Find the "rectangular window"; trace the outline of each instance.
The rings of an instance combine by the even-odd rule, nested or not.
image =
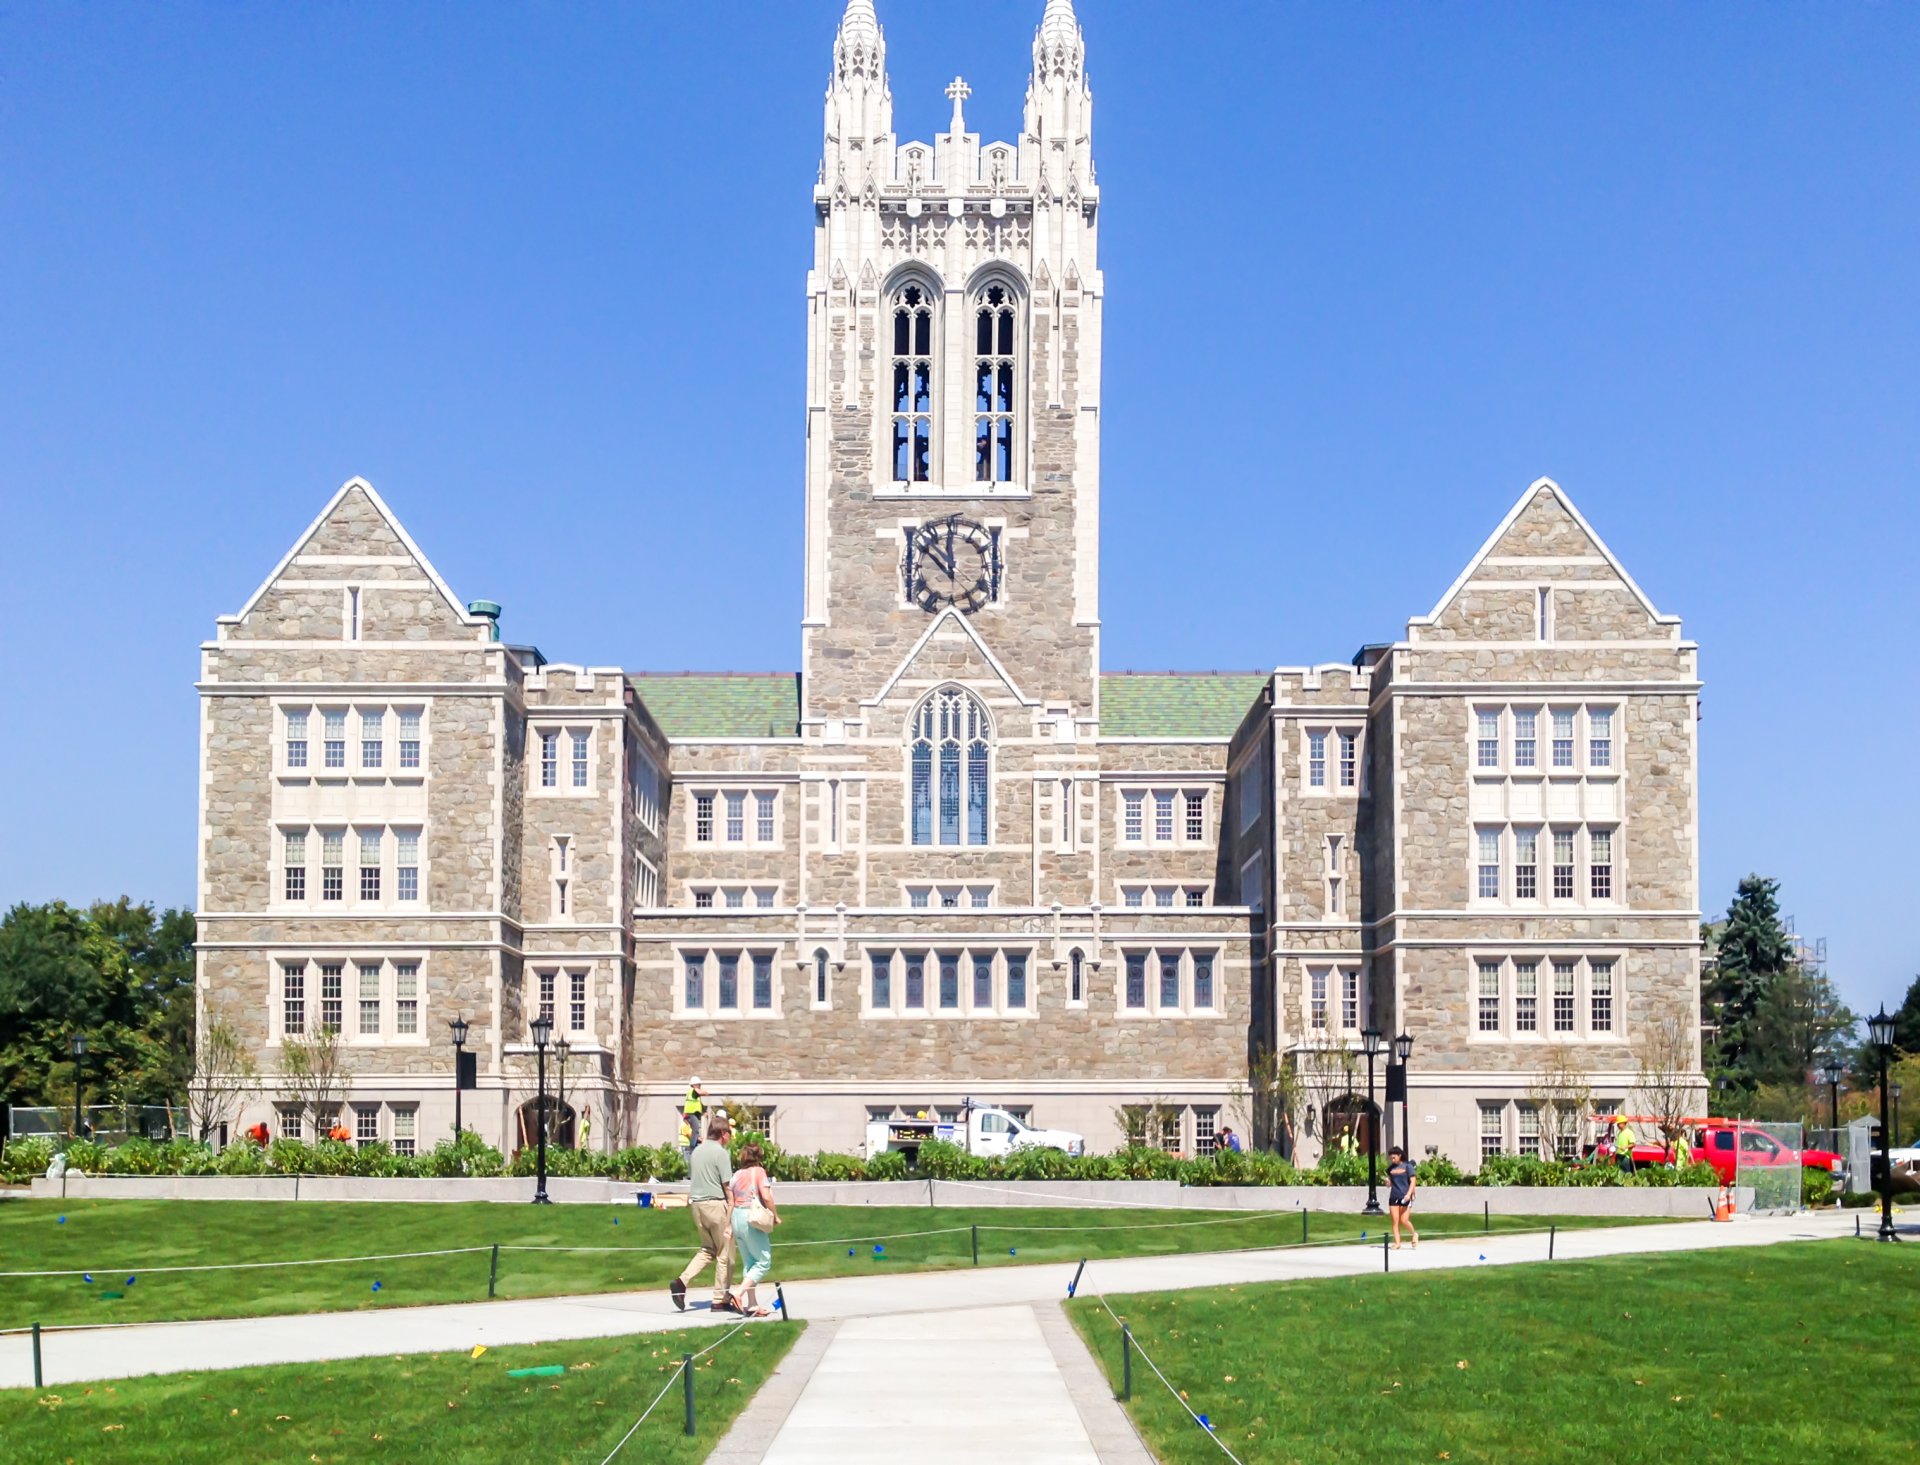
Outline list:
[[[953,954],[941,954],[938,958],[938,1001],[940,1009],[944,1011],[958,1010],[960,1005],[959,958]]]
[[[1176,887],[1166,886],[1155,887],[1155,907],[1174,907],[1177,891]]]
[[[724,1011],[736,1011],[739,1006],[738,977],[740,959],[736,953],[722,953],[717,956],[717,1009]]]
[[[1156,792],[1154,796],[1155,804],[1155,840],[1161,842],[1171,842],[1174,837],[1174,795],[1170,792]]]
[[[588,1025],[588,975],[584,972],[569,973],[569,1031],[577,1033],[585,1032]]]
[[[685,955],[683,970],[684,979],[683,1006],[689,1011],[705,1009],[705,952],[690,952]]]
[[[1129,842],[1138,842],[1143,839],[1144,793],[1129,791],[1123,794],[1123,838]]]
[[[359,898],[364,901],[376,901],[380,898],[381,878],[381,855],[382,835],[380,831],[363,831],[359,834],[360,863]]]
[[[368,711],[363,710],[360,715],[361,749],[361,765],[363,769],[380,769],[383,765],[384,741],[384,714],[378,710]]]
[[[1207,903],[1207,895],[1205,887],[1188,887],[1185,893],[1185,904],[1189,907],[1204,907]]]
[[[726,841],[730,843],[741,843],[745,841],[744,825],[745,794],[740,792],[729,792],[724,795],[726,812]]]
[[[724,899],[726,908],[735,909],[744,907],[745,888],[736,886],[724,888]]]
[[[355,1105],[354,1109],[355,1125],[355,1141],[357,1145],[365,1145],[377,1142],[379,1138],[379,1109],[375,1106],[365,1106]]]
[[[323,1032],[338,1033],[343,1029],[343,983],[344,963],[323,963],[320,968],[321,1027]]]
[[[925,957],[918,953],[908,953],[905,958],[905,978],[904,1007],[910,1010],[924,1011],[926,1006],[925,981]]]
[[[1184,796],[1185,818],[1185,839],[1191,843],[1204,842],[1206,797],[1204,791],[1187,791]]]
[[[1480,1106],[1480,1153],[1482,1161],[1495,1157],[1502,1152],[1504,1140],[1504,1105],[1483,1103]]]
[[[403,710],[398,713],[398,766],[404,770],[418,770],[421,765],[421,713],[417,710]],[[404,1111],[410,1115],[413,1111]]]
[[[1354,788],[1357,782],[1357,733],[1350,731],[1342,731],[1338,734],[1339,744],[1339,785],[1343,788]]]
[[[695,812],[695,841],[702,843],[712,842],[714,837],[714,796],[710,793],[695,794],[694,804]]]
[[[1323,731],[1316,730],[1308,732],[1308,786],[1316,788],[1325,788],[1327,783],[1327,734]]]
[[[1597,901],[1610,901],[1613,893],[1612,831],[1603,829],[1589,832],[1589,861],[1591,898]]]
[[[1477,736],[1476,765],[1481,768],[1498,768],[1500,764],[1500,715],[1498,710],[1477,710]]]
[[[771,1011],[774,1003],[773,986],[773,955],[766,953],[757,953],[752,956],[753,968],[753,1008],[758,1011]]]
[[[1160,974],[1159,995],[1159,1007],[1165,1011],[1178,1011],[1181,1005],[1180,959],[1178,954],[1162,954],[1159,959]]]
[[[1517,1111],[1518,1131],[1518,1150],[1521,1155],[1532,1157],[1540,1155],[1540,1114],[1538,1108],[1531,1104],[1521,1104]]]
[[[876,952],[871,955],[871,1007],[876,1010],[886,1010],[891,1008],[891,974],[892,952]]]
[[[1123,901],[1124,905],[1131,908],[1143,906],[1146,887],[1140,886],[1128,886],[1123,888]]]
[[[714,901],[714,892],[711,887],[694,889],[693,894],[693,903],[696,908],[712,908]]]
[[[1326,838],[1325,861],[1325,915],[1330,920],[1344,919],[1342,859],[1344,844],[1343,836],[1330,834]]]
[[[1575,715],[1571,709],[1554,709],[1551,714],[1552,724],[1552,766],[1556,768],[1572,768],[1574,764],[1574,729]]]
[[[560,733],[554,730],[543,730],[540,734],[540,779],[542,788],[555,788],[559,785]]]
[[[1514,831],[1515,849],[1515,884],[1514,895],[1516,900],[1533,900],[1538,898],[1538,830],[1522,829]]]
[[[287,712],[285,716],[286,766],[290,768],[304,768],[308,766],[308,713],[304,710]]]
[[[1359,1030],[1361,1025],[1360,1006],[1360,973],[1356,970],[1342,971],[1342,1028],[1350,1032]]]
[[[537,975],[537,1015],[551,1025],[555,1017],[557,974],[553,972],[542,972]]]
[[[989,1011],[993,1005],[993,959],[991,955],[977,953],[971,958],[973,979],[972,1004],[976,1011]]]
[[[1477,831],[1478,851],[1478,870],[1477,893],[1482,900],[1497,900],[1500,893],[1500,834],[1498,829],[1483,829]]]
[[[589,764],[590,732],[586,730],[576,730],[571,733],[571,786],[580,790],[589,786]]]
[[[1575,1002],[1576,968],[1574,962],[1555,960],[1552,965],[1553,987],[1553,1030],[1557,1033],[1572,1033],[1575,1029]]]
[[[775,905],[775,887],[755,887],[755,904],[757,908],[770,909]]]
[[[1515,963],[1515,1031],[1535,1033],[1538,1029],[1538,964],[1530,961]]]
[[[306,834],[302,832],[290,832],[284,835],[284,854],[283,858],[285,899],[289,901],[304,901],[306,897]]]
[[[414,830],[401,830],[396,833],[396,854],[397,898],[402,901],[416,901],[419,894],[419,832]]]
[[[1613,1031],[1613,963],[1609,961],[1595,961],[1590,964],[1590,1030],[1595,1033],[1609,1033]]]
[[[1326,969],[1317,969],[1310,972],[1309,1027],[1315,1031],[1325,1031],[1328,1026],[1329,974]]]
[[[776,795],[771,792],[761,792],[756,795],[757,814],[756,829],[756,837],[759,842],[765,844],[773,844],[775,837],[775,819]]]
[[[1006,968],[1006,1007],[1010,1010],[1025,1010],[1027,1006],[1027,956],[1023,953],[1009,953],[1004,957]]]
[[[343,900],[344,832],[335,830],[322,831],[322,897],[324,901],[336,902]]]
[[[1575,882],[1575,835],[1573,830],[1555,829],[1552,834],[1553,846],[1553,896],[1557,899],[1573,899],[1576,893]]]
[[[1147,1005],[1146,986],[1146,958],[1145,953],[1126,953],[1125,960],[1125,1008],[1136,1011],[1145,1010]]]
[[[381,1030],[381,968],[377,965],[360,964],[356,967],[358,983],[358,1034],[364,1037],[379,1037]]]
[[[416,1153],[417,1135],[417,1110],[411,1107],[397,1107],[392,1110],[392,1146],[396,1154],[410,1157]]]
[[[395,1034],[409,1036],[418,1034],[419,1004],[418,963],[407,962],[395,964]]]
[[[1501,1029],[1501,973],[1499,962],[1482,961],[1478,965],[1478,1031],[1485,1033],[1498,1033]]]
[[[1589,732],[1589,767],[1597,769],[1612,767],[1612,709],[1599,708],[1588,710]]]
[[[1214,1008],[1214,958],[1212,953],[1196,953],[1192,955],[1193,975],[1193,1006],[1196,1010],[1209,1011]]]
[[[287,1035],[304,1035],[306,1027],[305,974],[303,966],[288,964],[282,967],[283,1029]]]
[[[1515,734],[1514,753],[1514,767],[1530,769],[1537,766],[1537,712],[1532,709],[1516,709],[1513,714]]]
[[[1194,1112],[1195,1155],[1201,1158],[1211,1157],[1216,1151],[1218,1110],[1209,1108],[1196,1108]]]
[[[329,769],[344,769],[346,765],[346,715],[344,710],[328,710],[323,713],[323,765]]]
[[[931,896],[931,887],[911,887],[908,891],[910,908],[929,908]]]

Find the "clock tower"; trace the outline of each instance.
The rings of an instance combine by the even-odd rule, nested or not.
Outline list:
[[[814,191],[815,253],[808,279],[809,321],[802,723],[886,736],[878,710],[897,688],[924,685],[941,659],[960,681],[999,681],[976,691],[1063,723],[1091,726],[1098,714],[1098,470],[1101,283],[1097,261],[1098,194],[1090,149],[1091,95],[1084,66],[1084,40],[1070,0],[1048,0],[1034,42],[1023,124],[1015,142],[983,142],[964,116],[971,88],[959,77],[944,89],[951,116],[929,142],[895,138],[884,37],[871,0],[850,0],[835,38],[820,177]]]

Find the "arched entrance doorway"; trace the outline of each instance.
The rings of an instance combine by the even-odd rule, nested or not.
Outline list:
[[[1362,1096],[1349,1093],[1336,1098],[1327,1104],[1324,1112],[1323,1147],[1328,1154],[1351,1148],[1354,1153],[1368,1154],[1376,1142],[1379,1117],[1378,1107]],[[1347,1139],[1351,1135],[1350,1147]]]
[[[550,1095],[544,1100],[548,1114],[547,1144],[551,1148],[574,1148],[576,1144],[576,1115],[573,1107]],[[516,1149],[537,1145],[542,1101],[537,1098],[525,1102],[517,1112],[516,1131]]]

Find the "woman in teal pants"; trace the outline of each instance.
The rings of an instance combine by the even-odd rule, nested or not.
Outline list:
[[[739,1166],[731,1180],[732,1226],[736,1252],[746,1265],[739,1305],[740,1314],[749,1317],[768,1317],[771,1310],[757,1305],[756,1285],[770,1271],[772,1256],[770,1233],[751,1224],[756,1208],[764,1208],[776,1226],[780,1219],[773,1200],[770,1179],[764,1165],[764,1153],[760,1144],[750,1141],[743,1145],[738,1157]]]

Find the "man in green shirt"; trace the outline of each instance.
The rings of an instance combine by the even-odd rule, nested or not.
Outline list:
[[[670,1292],[676,1307],[683,1310],[688,1287],[711,1262],[716,1266],[712,1306],[714,1313],[730,1310],[729,1291],[733,1253],[731,1214],[728,1192],[733,1173],[729,1149],[730,1122],[724,1109],[715,1110],[707,1126],[707,1139],[694,1150],[690,1165],[689,1201],[701,1246],[682,1274],[671,1283]]]

